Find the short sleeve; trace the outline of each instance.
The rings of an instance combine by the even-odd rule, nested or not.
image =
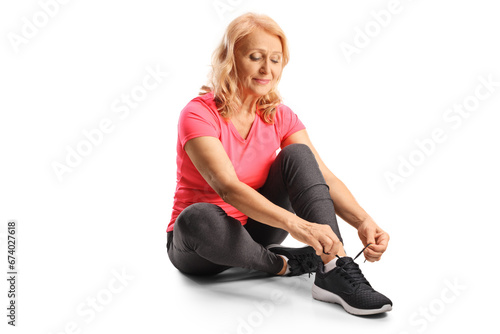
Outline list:
[[[277,124],[278,130],[280,134],[280,138],[281,142],[294,133],[301,130],[305,129],[305,127],[298,117],[290,108],[285,105],[280,105],[275,116],[275,123]]]
[[[179,119],[178,128],[179,141],[183,149],[186,142],[196,137],[209,136],[219,138],[220,134],[220,126],[218,120],[217,115],[204,104],[196,101],[191,101],[181,112]]]

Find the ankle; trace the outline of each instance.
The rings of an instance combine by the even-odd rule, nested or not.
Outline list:
[[[283,256],[279,256],[283,261],[283,266],[280,272],[277,273],[277,275],[281,275],[280,276],[285,274],[287,270],[286,270],[288,266],[287,263],[287,262]]]
[[[338,258],[335,257],[335,258],[328,262],[324,264],[323,271],[326,273],[332,270],[336,267],[336,265]]]
[[[345,251],[342,247],[339,252],[336,254],[322,254],[321,257],[323,264],[326,264],[335,259],[337,256],[342,257],[347,256]]]

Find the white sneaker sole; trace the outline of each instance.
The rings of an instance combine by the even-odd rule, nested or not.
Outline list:
[[[314,299],[326,302],[340,304],[348,313],[356,315],[369,315],[382,313],[387,312],[392,310],[392,306],[389,304],[387,304],[378,309],[361,309],[355,308],[346,303],[341,297],[331,292],[321,288],[314,284],[313,283],[312,291],[312,295]]]

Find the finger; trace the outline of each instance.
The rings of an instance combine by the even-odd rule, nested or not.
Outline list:
[[[366,258],[370,256],[371,249],[374,245],[375,244],[375,240],[374,236],[370,235],[372,234],[370,232],[366,239],[367,243],[366,241],[364,252],[363,253],[365,257]]]
[[[379,245],[371,245],[367,248],[366,253],[370,256],[380,256],[385,252],[386,248],[385,246]]]
[[[364,252],[364,255],[367,260],[371,262],[378,261],[381,257],[383,253],[383,250],[382,252],[374,250],[372,247],[377,245],[371,245],[367,247]]]
[[[369,256],[365,256],[365,261],[371,262],[372,263],[376,261],[378,259],[375,257]]]
[[[380,257],[387,249],[388,243],[388,239],[387,239],[382,236],[380,237],[383,239],[378,239],[377,242],[377,244],[370,245],[369,250],[370,248],[370,253],[368,253],[372,256],[376,256]]]
[[[336,236],[330,226],[326,225],[322,225],[318,226],[318,230],[315,231],[314,235],[319,241],[323,247],[323,254],[336,254],[335,250],[335,246]]]
[[[367,230],[365,234],[365,241],[363,242],[365,247],[369,244],[374,245],[372,244],[376,244],[375,233],[375,231],[371,230]],[[370,245],[369,247],[371,247]]]
[[[386,249],[387,248],[386,245],[378,244],[371,244],[366,250],[369,252],[374,253],[378,253],[382,254]]]
[[[375,262],[380,260],[381,256],[381,254],[377,254],[367,253],[369,254],[365,254],[365,259],[370,262]]]
[[[323,246],[318,240],[314,239],[312,239],[310,243],[308,243],[309,245],[315,249],[317,255],[320,256],[324,253]]]
[[[331,248],[333,249],[331,250],[332,254],[338,255],[342,248],[342,243],[339,241],[333,245],[335,246]]]
[[[388,234],[387,233],[383,233],[379,235],[377,235],[376,240],[377,245],[381,245],[385,246],[386,249],[390,238]]]
[[[368,254],[370,255],[365,255],[365,257],[368,261],[373,262],[377,261],[381,259],[381,254]]]
[[[375,235],[375,240],[374,245],[387,245],[389,240],[389,236],[386,232],[382,231],[381,232],[377,232]]]
[[[323,253],[326,254],[331,254],[334,247],[334,242],[329,238],[322,238],[320,241],[323,247]]]

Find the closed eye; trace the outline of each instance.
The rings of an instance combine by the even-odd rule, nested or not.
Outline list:
[[[262,60],[262,57],[251,55],[250,54],[250,59],[253,61],[258,61]],[[280,58],[279,57],[277,58],[270,59],[274,64],[278,64],[280,62]]]
[[[263,58],[257,57],[252,57],[251,55],[250,59],[253,61],[259,61]],[[281,61],[278,59],[271,59],[271,63],[272,62],[276,64],[277,64]]]

